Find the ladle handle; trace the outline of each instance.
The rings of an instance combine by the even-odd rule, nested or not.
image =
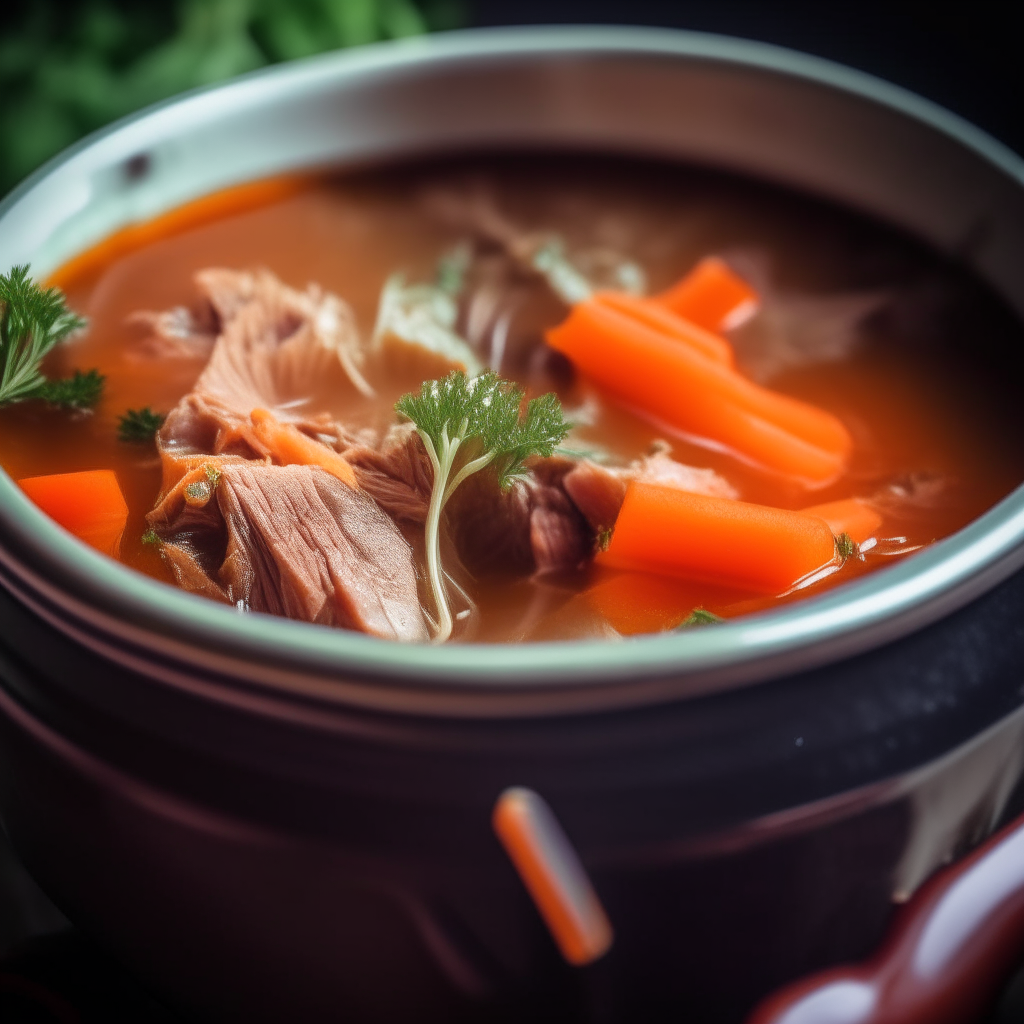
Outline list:
[[[933,875],[898,913],[880,949],[864,963],[826,970],[784,987],[764,1000],[748,1019],[748,1024],[967,1024],[982,1018],[1024,949],[1024,815],[1000,831],[965,858]]]

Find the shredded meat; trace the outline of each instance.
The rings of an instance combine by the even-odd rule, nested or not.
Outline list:
[[[196,280],[219,316],[222,327],[221,336],[195,390],[220,398],[238,411],[264,407],[276,409],[306,398],[334,377],[339,367],[351,383],[365,395],[373,392],[356,367],[362,356],[352,312],[343,301],[311,284],[304,293],[288,288],[267,271],[255,273],[215,269],[199,272]]]
[[[626,490],[626,481],[621,473],[609,470],[588,460],[581,460],[563,479],[563,488],[595,531],[605,530],[613,526],[623,503]]]
[[[276,466],[252,461],[223,463],[211,497],[200,504],[173,492],[150,514],[149,523],[160,535],[170,538],[163,548],[176,578],[183,588],[223,600],[243,608],[326,625],[340,626],[395,640],[427,640],[427,631],[421,610],[411,550],[395,525],[368,496],[345,485],[320,468],[308,466]]]
[[[312,287],[300,294],[268,275],[209,269],[196,278],[221,327],[210,358],[193,391],[170,413],[157,438],[164,469],[164,492],[147,521],[161,539],[163,555],[182,588],[247,609],[362,631],[389,639],[427,640],[427,630],[421,609],[413,553],[398,527],[369,494],[352,486],[353,476],[336,452],[356,444],[330,417],[300,418],[294,404],[336,377],[366,388],[354,366],[357,340],[351,314],[341,301]],[[285,460],[273,446],[275,439],[288,444],[292,458]]]
[[[128,317],[128,323],[142,329],[145,337],[126,351],[128,359],[135,362],[158,359],[206,359],[215,344],[217,333],[217,322],[213,311],[207,302],[195,310],[180,306],[164,312],[139,311]]]
[[[711,469],[691,466],[670,458],[666,447],[633,463],[627,472],[632,477],[647,483],[653,483],[676,488],[695,494],[735,499],[739,497],[737,490],[723,477]]]
[[[355,470],[360,488],[372,496],[386,513],[397,521],[419,525],[425,522],[431,493],[433,474],[426,452],[411,423],[391,427],[379,445],[358,443],[343,449],[342,454]]]

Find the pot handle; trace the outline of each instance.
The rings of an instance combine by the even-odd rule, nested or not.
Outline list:
[[[958,1024],[982,1018],[1024,947],[1024,815],[1000,831],[965,858],[933,875],[898,912],[881,947],[867,962],[829,969],[792,983],[766,998],[748,1019],[748,1024]]]

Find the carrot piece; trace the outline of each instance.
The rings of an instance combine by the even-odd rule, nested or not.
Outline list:
[[[828,412],[756,385],[728,367],[700,355],[694,349],[602,303],[590,300],[576,304],[567,319],[546,333],[547,343],[571,358],[579,369],[615,396],[684,431],[714,440],[769,468],[801,479],[814,487],[834,480],[843,470],[853,443],[844,425]]]
[[[28,478],[18,481],[20,487],[29,498],[60,525],[86,543],[100,551],[113,557],[117,554],[128,516],[128,509],[114,472],[110,470],[95,470]]]
[[[697,607],[710,603],[719,606],[731,603],[746,595],[733,589],[710,587],[705,583],[694,583],[675,577],[653,575],[649,573],[608,571],[583,593],[587,603],[623,636],[657,632],[675,628]]]
[[[853,541],[859,544],[875,534],[883,522],[881,514],[867,502],[858,498],[850,498],[814,506],[801,510],[804,514],[817,516],[825,521],[836,536],[846,532]]]
[[[595,301],[635,319],[654,329],[688,344],[704,356],[728,366],[734,366],[734,355],[731,344],[723,338],[679,316],[675,312],[655,301],[620,292],[604,292],[595,294]]]
[[[281,465],[314,465],[322,468],[354,489],[358,489],[355,473],[350,463],[332,449],[303,433],[292,424],[280,422],[269,410],[257,409],[251,412],[250,417],[256,439],[267,448]]]
[[[807,514],[721,498],[693,494],[674,488],[634,481],[629,485],[608,549],[597,556],[597,563],[610,567],[684,577],[769,593],[784,591],[811,573],[829,564],[836,556],[834,536],[824,520]]]
[[[657,301],[698,326],[712,332],[725,331],[735,328],[755,313],[759,305],[759,297],[756,291],[717,257],[707,257],[699,262],[687,275],[674,286],[656,297]]]

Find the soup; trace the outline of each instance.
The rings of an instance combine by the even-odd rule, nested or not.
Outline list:
[[[903,558],[964,526],[1024,480],[1019,404],[1013,396],[1020,328],[1000,303],[963,272],[890,230],[841,210],[778,189],[697,169],[606,157],[522,155],[471,157],[263,182],[223,193],[117,235],[60,269],[52,279],[89,327],[52,351],[43,369],[51,379],[95,368],[106,379],[101,399],[88,411],[33,399],[0,409],[0,462],[34,500],[72,531],[141,572],[247,612],[268,612],[400,640],[521,641],[627,636],[695,627],[805,599]]]

